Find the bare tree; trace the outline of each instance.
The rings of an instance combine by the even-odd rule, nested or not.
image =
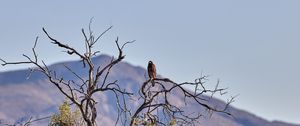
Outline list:
[[[108,78],[111,68],[123,60],[125,56],[123,53],[123,50],[126,45],[133,42],[133,41],[126,42],[120,46],[118,38],[114,41],[118,50],[118,54],[117,58],[112,58],[109,64],[105,66],[99,66],[95,69],[96,65],[93,63],[92,58],[97,55],[100,51],[94,51],[93,48],[100,38],[108,31],[113,27],[110,27],[98,36],[95,36],[92,31],[90,26],[92,22],[90,22],[88,35],[85,32],[83,28],[81,31],[84,37],[85,43],[85,51],[83,54],[74,48],[53,38],[43,27],[43,31],[51,41],[52,44],[56,45],[60,48],[64,49],[68,55],[74,55],[80,58],[82,62],[83,67],[88,69],[88,77],[84,78],[74,71],[69,67],[65,65],[65,68],[69,70],[72,74],[80,80],[79,82],[72,80],[67,80],[63,77],[58,77],[56,71],[51,69],[47,66],[43,60],[40,60],[35,49],[38,41],[38,36],[36,39],[34,45],[32,49],[33,57],[23,54],[23,56],[28,60],[26,61],[8,62],[2,59],[0,60],[3,62],[3,66],[7,65],[16,64],[33,64],[36,68],[31,68],[31,72],[38,71],[44,74],[50,82],[51,84],[55,85],[60,92],[79,108],[83,118],[87,126],[92,126],[96,125],[97,110],[96,106],[97,102],[93,96],[97,93],[112,92],[115,94],[117,101],[117,105],[119,110],[118,119],[122,112],[125,112],[125,107],[126,102],[122,102],[119,100],[124,100],[124,95],[132,95],[132,93],[127,92],[123,89],[121,89],[116,80],[112,82],[108,82]],[[103,80],[100,83],[100,77]]]
[[[201,77],[192,82],[177,83],[167,78],[163,78],[147,79],[142,85],[138,94],[131,93],[120,87],[117,80],[111,81],[108,78],[111,70],[114,66],[122,61],[125,57],[123,50],[126,45],[135,41],[126,42],[120,46],[118,38],[114,41],[118,50],[118,55],[116,58],[112,58],[108,64],[104,66],[98,66],[93,63],[92,58],[100,52],[93,48],[100,38],[113,27],[110,27],[96,37],[91,29],[91,22],[90,22],[87,34],[83,28],[81,31],[84,37],[85,48],[85,52],[80,52],[76,49],[54,38],[43,27],[43,31],[50,40],[52,44],[56,45],[60,48],[64,49],[66,54],[78,56],[82,63],[82,67],[87,69],[88,78],[81,76],[69,67],[65,65],[64,67],[72,73],[79,81],[71,80],[58,76],[56,71],[49,68],[44,61],[39,59],[36,50],[38,40],[38,36],[36,39],[32,49],[33,57],[23,54],[27,61],[8,62],[2,59],[3,66],[21,64],[32,64],[36,67],[31,68],[31,72],[38,71],[45,75],[51,84],[52,84],[79,109],[82,116],[87,126],[93,126],[97,125],[96,121],[97,115],[97,111],[96,104],[98,103],[94,97],[96,93],[113,92],[116,98],[118,113],[115,125],[117,125],[122,115],[126,121],[121,124],[133,126],[138,125],[189,125],[194,125],[202,115],[202,111],[194,112],[188,111],[188,105],[194,103],[205,108],[207,111],[226,113],[224,114],[231,115],[227,111],[228,105],[233,102],[233,98],[229,100],[227,104],[222,108],[213,106],[209,103],[209,99],[204,98],[203,95],[208,94],[212,95],[218,92],[222,94],[225,89],[219,88],[217,83],[216,88],[211,90],[205,88],[203,81],[206,79],[206,76]],[[126,105],[129,102],[125,100],[132,96],[139,96],[139,106],[135,109],[128,109]],[[184,106],[179,106],[171,99],[174,95],[184,99]],[[194,91],[187,90],[184,86],[190,86],[194,87]],[[153,81],[155,86],[152,87]],[[129,113],[130,118],[127,117]],[[33,121],[28,121],[29,123]]]
[[[177,83],[167,78],[155,78],[154,81],[156,86],[154,88],[150,79],[144,82],[140,90],[140,99],[142,99],[142,102],[132,115],[132,119],[130,123],[131,126],[142,125],[166,125],[164,126],[173,125],[196,125],[198,120],[202,115],[203,111],[197,110],[188,111],[189,104],[194,103],[210,112],[219,112],[223,113],[227,115],[232,115],[227,111],[228,105],[234,101],[234,97],[230,98],[225,106],[215,106],[209,103],[210,98],[212,98],[215,93],[219,93],[222,95],[226,93],[224,88],[218,88],[219,81],[214,89],[206,89],[204,85],[204,80],[206,80],[207,76],[203,76],[192,82]],[[178,97],[179,99],[183,99],[184,105],[179,107],[178,102],[180,101],[174,101],[173,97]],[[184,86],[194,87],[194,91],[187,90]],[[202,96],[204,95],[210,95],[209,98]]]

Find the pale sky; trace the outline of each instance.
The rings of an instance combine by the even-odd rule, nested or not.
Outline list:
[[[203,0],[153,0],[149,1],[133,0],[115,0],[97,1],[88,0],[79,2],[56,0],[47,1],[35,0],[10,0],[0,2],[0,44],[0,57],[12,61],[22,59],[21,53],[30,54],[36,36],[40,36],[37,50],[42,58],[49,64],[57,62],[76,59],[76,57],[66,57],[55,46],[51,45],[41,29],[45,27],[52,36],[69,44],[79,49],[84,49],[83,38],[81,34],[81,28],[87,28],[90,18],[95,17],[92,26],[95,33],[100,33],[113,24],[113,29],[99,42],[99,49],[106,54],[115,55],[117,51],[114,45],[114,40],[118,35],[121,41],[137,40],[125,49],[126,61],[135,65],[146,67],[148,60],[152,60],[156,64],[158,73],[179,82],[186,81],[192,81],[203,73],[210,76],[209,84],[214,85],[219,78],[223,87],[229,87],[229,95],[239,95],[233,105],[238,108],[246,110],[269,120],[280,120],[300,124],[300,115],[299,111],[300,102],[299,98],[300,80],[299,74],[300,68],[300,22],[300,0],[294,0]],[[26,66],[0,67],[1,71],[25,68]]]

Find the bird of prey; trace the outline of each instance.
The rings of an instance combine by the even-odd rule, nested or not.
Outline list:
[[[155,64],[151,61],[149,61],[148,64],[147,70],[148,68],[148,73],[150,80],[152,84],[153,87],[155,83],[154,80],[156,77],[156,68]]]

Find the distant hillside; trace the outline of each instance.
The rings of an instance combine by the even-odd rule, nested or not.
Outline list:
[[[34,73],[28,80],[27,76],[29,72],[28,70],[19,70],[0,73],[0,119],[9,122],[21,121],[32,116],[37,116],[41,117],[50,115],[57,112],[59,104],[61,104],[64,98],[54,86],[48,83],[45,77],[39,73]],[[199,125],[204,126],[300,126],[300,125],[294,125],[282,122],[276,121],[271,122],[254,115],[248,112],[231,107],[229,109],[235,118],[226,116],[220,113],[215,113],[210,117],[202,117]],[[112,69],[110,79],[113,80],[117,79],[120,85],[131,92],[138,92],[139,88],[146,78],[145,77],[146,70],[141,67],[133,66],[125,62],[122,62]],[[116,113],[115,103],[110,99],[115,99],[113,94],[108,93],[98,96],[102,106],[98,106],[100,111],[99,115],[104,115],[102,116],[98,116],[98,122],[104,125],[113,125],[116,117]],[[55,69],[60,75],[64,75],[66,78],[75,79],[70,72],[63,67],[62,64],[69,66],[75,71],[83,76],[87,75],[87,69],[82,69],[80,61],[71,61],[69,62],[65,62],[59,63],[49,66],[51,69]],[[111,57],[104,55],[93,58],[93,62],[99,65],[107,64],[110,60]],[[210,102],[218,106],[222,106],[226,103],[217,99],[214,99]],[[189,109],[194,110],[200,110],[199,106],[192,104]],[[46,125],[47,120],[43,122],[36,123],[33,125]],[[129,101],[132,108],[136,107],[133,102]],[[179,97],[178,104],[182,104]],[[131,73],[129,74],[123,74],[125,73]]]

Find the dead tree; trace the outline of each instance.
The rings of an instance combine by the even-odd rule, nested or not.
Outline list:
[[[198,110],[188,111],[188,105],[195,102],[197,106],[202,107],[206,110],[210,112],[218,112],[223,113],[227,115],[232,115],[227,111],[228,105],[234,101],[234,97],[227,101],[227,104],[224,106],[215,106],[209,103],[210,98],[212,98],[215,93],[219,93],[223,96],[225,88],[218,88],[219,81],[214,89],[206,89],[204,85],[204,80],[206,80],[207,76],[204,76],[197,79],[193,82],[176,83],[168,78],[158,78],[154,79],[155,87],[153,87],[150,79],[144,82],[140,90],[140,95],[141,103],[132,115],[132,119],[129,126],[146,125],[150,125],[154,126],[159,125],[167,126],[172,125],[172,126],[177,125],[196,125],[199,118],[203,115],[203,111]],[[175,96],[182,100],[183,98],[184,105],[182,106],[177,105],[179,101],[175,101],[171,98]],[[184,86],[194,87],[194,91],[187,90]],[[203,97],[203,95],[210,95],[210,97]]]
[[[95,36],[92,31],[90,26],[91,22],[90,21],[88,35],[83,28],[81,31],[84,37],[85,43],[85,52],[80,52],[74,48],[54,38],[47,32],[45,28],[42,29],[46,36],[50,39],[52,44],[56,45],[64,50],[69,55],[74,55],[80,58],[82,62],[82,66],[87,69],[88,77],[86,78],[81,76],[69,67],[65,66],[79,81],[72,80],[68,80],[63,77],[58,77],[56,71],[49,68],[43,60],[40,60],[35,49],[38,41],[38,36],[36,39],[34,45],[32,49],[33,57],[23,54],[23,56],[27,59],[26,61],[8,62],[1,59],[3,66],[9,65],[24,64],[31,64],[35,66],[34,68],[30,68],[31,72],[38,71],[45,75],[51,84],[55,85],[60,92],[79,108],[82,116],[87,126],[95,126],[96,125],[97,110],[96,106],[97,102],[94,98],[94,94],[98,93],[113,92],[117,98],[118,117],[121,116],[121,113],[126,112],[125,107],[126,102],[120,100],[125,100],[125,95],[128,96],[133,94],[122,89],[121,89],[116,79],[114,82],[108,82],[108,77],[112,68],[123,60],[125,56],[123,53],[123,50],[126,45],[133,42],[133,41],[126,42],[120,46],[118,39],[118,37],[115,41],[116,47],[118,50],[118,56],[111,59],[110,63],[104,66],[98,66],[96,69],[96,65],[93,63],[92,58],[97,55],[100,51],[95,51],[93,47],[104,34],[112,28],[111,26],[98,36]],[[118,123],[118,118],[116,124]]]
[[[45,75],[51,84],[52,84],[66,97],[75,105],[79,108],[82,116],[87,126],[96,126],[97,111],[96,104],[98,103],[94,97],[96,93],[102,93],[111,92],[115,94],[117,105],[118,113],[115,125],[117,125],[121,117],[124,116],[125,121],[122,125],[128,125],[132,126],[139,125],[175,125],[194,125],[202,115],[202,111],[195,112],[189,112],[187,107],[191,103],[195,103],[209,111],[225,113],[225,114],[230,115],[227,111],[228,105],[233,102],[233,98],[229,100],[227,104],[222,108],[213,106],[209,103],[209,99],[202,97],[208,94],[212,95],[218,92],[222,94],[225,89],[218,88],[218,83],[215,89],[206,89],[203,82],[206,78],[206,76],[196,79],[195,82],[191,82],[177,83],[167,78],[158,78],[146,80],[142,85],[139,94],[135,94],[128,92],[120,87],[117,80],[110,82],[108,78],[111,70],[115,65],[121,62],[124,58],[123,50],[126,45],[133,42],[133,41],[126,42],[120,46],[118,38],[114,41],[118,50],[118,56],[114,58],[105,66],[96,66],[91,59],[100,52],[93,48],[100,38],[113,27],[110,27],[98,36],[95,37],[90,27],[91,23],[90,22],[88,34],[87,35],[83,28],[81,31],[84,37],[85,48],[85,52],[80,52],[76,49],[54,38],[43,28],[43,31],[53,44],[60,48],[64,49],[66,54],[78,56],[82,63],[82,67],[87,69],[88,77],[82,77],[71,68],[65,65],[64,67],[72,73],[79,81],[71,80],[58,76],[55,70],[50,69],[43,60],[40,60],[35,49],[38,41],[38,36],[36,39],[32,49],[33,57],[23,54],[27,61],[8,62],[1,59],[3,66],[21,64],[31,64],[36,67],[31,68],[31,72],[38,71]],[[125,100],[134,95],[139,97],[139,106],[135,109],[130,110],[125,106],[129,102]],[[183,99],[184,106],[179,106],[171,99],[174,94]],[[194,86],[194,91],[187,90],[184,86]],[[154,81],[154,88],[150,81]],[[127,118],[129,114],[131,118]]]

